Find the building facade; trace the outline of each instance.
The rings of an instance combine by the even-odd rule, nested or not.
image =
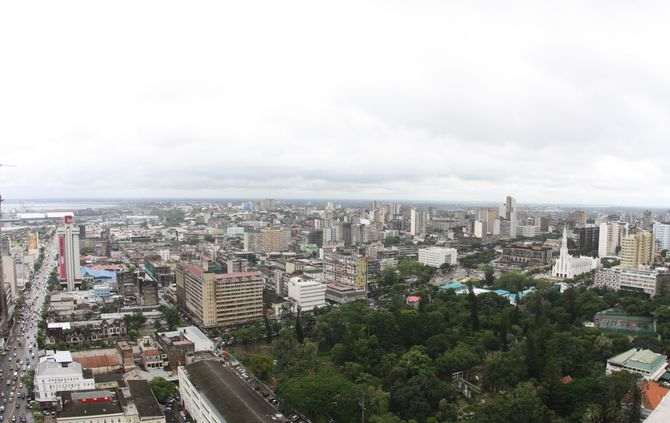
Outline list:
[[[301,277],[293,277],[289,279],[288,286],[288,296],[295,308],[299,307],[303,311],[311,311],[316,308],[323,307],[326,305],[326,293],[327,285],[318,281],[305,279]]]
[[[626,236],[622,241],[621,256],[621,266],[635,268],[641,266],[648,266],[653,264],[655,256],[655,244],[653,234],[647,231],[643,231]]]
[[[458,254],[456,248],[436,247],[431,247],[427,248],[418,249],[418,261],[427,266],[438,268],[444,264],[448,264],[453,266],[457,265],[457,258]]]
[[[569,255],[567,243],[567,230],[564,228],[559,257],[556,261],[552,269],[552,276],[561,279],[571,279],[578,275],[589,272],[596,269],[598,267],[599,259],[588,256],[584,256],[574,257]]]
[[[670,223],[655,222],[653,225],[653,234],[656,241],[661,251],[662,250],[670,250]]]
[[[58,230],[59,255],[58,262],[58,272],[60,280],[65,282],[67,286],[67,290],[71,291],[75,290],[75,282],[81,280],[80,261],[79,234],[79,228],[74,225],[72,216],[64,216],[64,223]]]
[[[263,307],[262,294],[265,281],[259,272],[245,272],[220,274],[203,271],[200,267],[192,265],[179,265],[176,273],[178,302],[197,322],[206,327],[231,326],[255,321],[262,318]]]
[[[612,267],[614,268],[601,269],[597,271],[594,277],[594,286],[615,290],[615,291],[622,290],[644,293],[652,297],[667,290],[670,286],[670,273],[666,271],[655,270],[651,269],[639,269],[619,267]]]
[[[92,389],[96,386],[93,378],[84,378],[82,368],[80,364],[76,362],[59,362],[54,358],[48,358],[38,364],[36,369],[34,378],[35,400],[41,402],[49,402],[56,401],[56,393],[63,391],[75,391],[88,389]]]

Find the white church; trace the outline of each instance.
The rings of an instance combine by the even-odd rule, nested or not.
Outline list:
[[[570,279],[578,275],[589,272],[597,268],[599,264],[599,259],[586,256],[573,257],[569,255],[567,244],[567,231],[564,226],[563,236],[561,245],[559,258],[556,261],[552,269],[552,276],[561,279]]]

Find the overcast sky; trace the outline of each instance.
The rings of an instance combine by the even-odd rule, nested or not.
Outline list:
[[[498,201],[511,192],[522,202],[536,202],[670,206],[670,105],[669,2],[546,2],[352,1],[214,1],[13,1],[0,2],[0,161],[17,167],[0,169],[0,192],[8,198],[160,197],[370,198],[451,201]]]

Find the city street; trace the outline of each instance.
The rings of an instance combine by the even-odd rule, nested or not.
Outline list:
[[[0,379],[3,385],[0,391],[0,410],[4,407],[0,421],[13,422],[33,422],[32,414],[29,408],[30,395],[23,383],[22,378],[28,370],[35,370],[38,361],[37,346],[36,340],[41,309],[44,303],[47,291],[47,281],[50,273],[56,264],[56,242],[53,238],[45,247],[44,260],[41,268],[33,277],[30,290],[23,293],[25,302],[21,310],[17,309],[5,343],[5,348],[0,357]]]

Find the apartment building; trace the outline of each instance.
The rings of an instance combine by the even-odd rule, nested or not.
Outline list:
[[[438,268],[444,264],[455,265],[457,264],[457,251],[455,248],[437,247],[431,247],[427,248],[418,249],[418,261],[427,266]]]
[[[614,268],[601,269],[597,271],[594,277],[594,286],[607,288],[614,290],[625,290],[646,293],[652,297],[670,288],[670,272],[662,270],[650,269],[640,269],[620,267],[612,267]]]
[[[647,231],[642,231],[637,233],[626,236],[622,241],[621,256],[621,265],[625,267],[630,267],[635,268],[639,266],[648,266],[653,264],[655,256],[655,244],[653,234]]]
[[[263,307],[262,296],[264,280],[259,272],[216,273],[204,271],[201,267],[187,264],[182,264],[177,267],[176,278],[178,304],[186,311],[199,323],[205,327],[232,326],[257,320],[262,318]]]
[[[326,305],[325,299],[327,286],[321,282],[300,277],[291,277],[288,283],[288,296],[294,307],[295,308],[299,307],[303,311],[311,311],[315,308],[322,307]]]
[[[288,228],[264,228],[257,232],[248,232],[244,234],[244,249],[248,251],[265,253],[287,251],[291,241],[291,230]]]

